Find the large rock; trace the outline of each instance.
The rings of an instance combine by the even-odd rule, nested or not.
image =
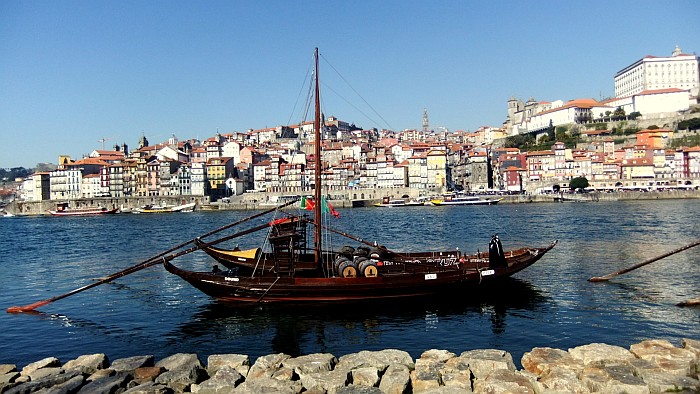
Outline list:
[[[415,394],[437,388],[443,385],[442,379],[441,370],[445,363],[441,357],[432,357],[435,353],[428,353],[425,358],[422,357],[416,360],[415,364],[415,368],[411,373],[411,383]]]
[[[213,377],[197,385],[192,387],[192,392],[199,394],[224,394],[232,392],[236,387],[244,381],[244,377],[235,369],[230,366],[226,365],[219,368]]]
[[[327,353],[321,354],[313,354],[292,358],[286,359],[282,361],[282,367],[293,369],[295,373],[296,373],[300,376],[312,373],[325,372],[333,370],[338,361],[334,355]]]
[[[678,370],[668,369],[668,364],[664,362],[658,363],[655,361],[640,359],[630,360],[629,364],[634,370],[636,375],[641,377],[648,386],[651,392],[679,391],[684,390],[692,391],[693,390],[700,391],[697,387],[700,382],[696,379],[684,375]]]
[[[286,381],[275,379],[268,377],[259,377],[252,380],[248,379],[231,392],[237,394],[259,394],[264,393],[287,394],[297,394],[301,392],[303,388],[301,381]]]
[[[630,351],[636,356],[641,359],[654,362],[661,367],[668,370],[676,370],[678,374],[685,376],[696,377],[697,371],[697,357],[694,351],[686,348],[680,348],[676,347],[666,340],[647,340],[630,346]]]
[[[346,386],[337,390],[335,394],[384,394],[380,389],[376,387],[358,386],[352,384],[347,386]]]
[[[683,348],[690,351],[694,353],[696,357],[696,378],[700,380],[700,340],[696,340],[692,339],[684,338],[681,342]]]
[[[88,375],[87,381],[92,381],[112,376],[116,375],[117,373],[124,374],[129,374],[133,371],[122,371],[118,372],[111,368],[107,368],[105,369],[97,370],[97,371],[89,376]]]
[[[485,378],[475,380],[474,387],[474,392],[479,393],[531,393],[533,394],[542,392],[542,387],[538,382],[530,379],[519,372],[505,368],[499,368],[488,374]]]
[[[196,354],[190,354],[180,353],[165,358],[156,363],[155,367],[161,367],[167,370],[158,376],[154,382],[163,384],[174,389],[176,391],[187,391],[192,384],[197,384],[207,378],[207,374]]]
[[[433,360],[437,362],[441,362],[443,363],[456,356],[456,354],[446,350],[430,349],[423,352],[420,357],[421,360]]]
[[[162,367],[141,367],[136,369],[135,369],[133,373],[134,379],[139,384],[143,384],[149,382],[154,382],[157,377],[166,370]]]
[[[17,368],[16,365],[12,364],[0,364],[0,375],[8,374],[13,372],[17,372]]]
[[[163,367],[167,371],[169,371],[183,368],[188,369],[194,365],[202,369],[204,369],[202,364],[198,357],[198,355],[193,353],[178,353],[165,358],[159,361],[154,365],[157,367]]]
[[[68,394],[77,393],[86,381],[83,375],[78,375],[65,382],[51,387],[41,394]]]
[[[374,367],[363,367],[361,368],[353,369],[351,372],[352,380],[352,384],[356,386],[371,387],[375,387],[380,381],[379,371]]]
[[[573,369],[565,368],[551,367],[538,378],[543,387],[552,392],[579,394],[591,393],[590,389],[579,380],[577,373]]]
[[[440,372],[442,381],[444,386],[457,388],[471,391],[472,389],[474,376],[469,365],[469,360],[461,357],[453,357],[445,362]]]
[[[559,349],[535,347],[531,352],[525,352],[521,359],[521,363],[524,369],[538,376],[541,376],[547,373],[553,368],[560,368],[569,369],[576,372],[580,372],[584,366],[582,361],[574,359],[570,353]]]
[[[245,377],[250,369],[250,361],[249,356],[237,354],[221,354],[217,355],[210,355],[207,359],[207,371],[210,376],[214,376],[219,369],[225,366],[231,367],[237,370],[241,375]]]
[[[635,359],[635,355],[625,348],[599,343],[591,344],[580,346],[567,350],[575,360],[580,360],[585,366],[595,362],[610,362],[615,361],[622,362]]]
[[[397,364],[406,366],[411,371],[414,367],[414,362],[411,356],[405,351],[393,349],[387,349],[379,351],[363,351],[346,355],[340,357],[336,366],[335,370],[341,369],[347,371],[357,368],[364,367],[375,367],[382,373],[388,366]]]
[[[408,366],[401,364],[391,364],[385,371],[380,380],[379,387],[384,394],[402,394],[406,392],[410,384],[410,371]]]
[[[67,362],[63,365],[64,370],[69,370],[76,369],[80,371],[85,374],[92,374],[98,370],[106,368],[109,366],[109,361],[106,355],[102,353],[97,354],[82,355],[75,359]]]
[[[16,385],[3,393],[4,394],[17,394],[32,393],[42,389],[50,389],[50,388],[64,383],[80,375],[77,371],[71,371],[69,372],[60,374],[47,376],[38,380]]]
[[[48,357],[29,364],[24,367],[21,371],[21,375],[29,376],[30,374],[38,369],[50,367],[60,367],[61,365],[60,361],[54,357]]]
[[[283,361],[290,358],[291,356],[281,353],[275,354],[258,357],[253,365],[250,369],[246,378],[247,381],[262,378],[270,378],[277,370],[281,368]]]
[[[30,381],[35,381],[47,377],[61,374],[65,372],[63,368],[59,367],[45,367],[47,368],[42,368],[35,370],[28,374]]]
[[[580,375],[580,379],[589,389],[592,392],[643,394],[649,393],[649,389],[641,377],[636,376],[634,368],[630,365],[615,363],[607,366],[604,362],[599,364],[592,364],[584,368]]]
[[[332,370],[334,371],[321,372],[305,374],[300,376],[300,380],[303,386],[307,391],[322,388],[327,393],[332,394],[349,383],[350,379],[348,371],[338,370]]]
[[[108,394],[126,391],[128,383],[131,381],[131,376],[127,374],[119,374],[117,375],[111,376],[91,381],[80,389],[79,394]]]
[[[19,378],[21,376],[19,372],[13,371],[15,372],[11,372],[0,375],[0,393],[4,392],[3,391],[1,387],[10,383],[14,383],[18,377]]]
[[[695,354],[696,358],[700,358],[700,340],[697,340],[685,338],[681,340],[682,347],[687,350],[691,351]]]
[[[154,355],[144,355],[142,356],[135,356],[126,358],[122,358],[114,360],[111,364],[109,368],[114,370],[118,372],[129,371],[133,371],[138,368],[143,367],[150,367],[154,366]]]
[[[167,386],[153,382],[147,382],[129,389],[121,394],[172,394],[173,390]]]
[[[515,372],[516,368],[510,353],[504,351],[493,349],[478,349],[461,353],[459,357],[468,364],[472,374],[478,379],[485,377],[494,370],[501,369]]]

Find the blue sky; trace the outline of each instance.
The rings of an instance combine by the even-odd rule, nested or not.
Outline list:
[[[645,55],[668,56],[677,44],[687,53],[700,52],[700,2],[694,1],[494,1],[164,1],[28,1],[0,0],[0,167],[32,167],[41,162],[55,163],[62,153],[77,159],[102,146],[98,139],[106,138],[105,147],[125,143],[134,149],[142,133],[153,143],[164,141],[173,134],[180,138],[207,138],[215,134],[295,123],[303,119],[298,101],[311,63],[313,48],[318,46],[322,57],[320,70],[324,113],[366,128],[421,128],[424,107],[428,110],[431,126],[470,131],[484,125],[499,126],[506,118],[506,101],[511,97],[549,101],[613,96],[613,74]]]

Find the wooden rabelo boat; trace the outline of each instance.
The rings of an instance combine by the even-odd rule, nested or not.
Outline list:
[[[53,216],[89,216],[109,214],[115,214],[119,212],[119,208],[108,209],[103,207],[91,208],[70,208],[67,203],[60,203],[55,210],[48,210],[48,213]]]
[[[544,247],[528,247],[504,252],[497,236],[491,238],[487,253],[465,255],[457,250],[449,250],[426,252],[396,252],[325,225],[323,219],[328,203],[323,199],[321,181],[321,159],[320,144],[316,143],[314,152],[315,184],[313,199],[313,218],[303,214],[290,214],[281,209],[290,204],[281,205],[276,219],[235,235],[248,234],[258,231],[265,234],[259,238],[266,240],[261,248],[242,249],[222,249],[213,246],[225,239],[213,241],[195,240],[196,248],[203,250],[227,269],[221,271],[216,264],[214,271],[189,271],[174,265],[169,257],[164,257],[162,261],[166,270],[180,277],[204,293],[219,300],[243,303],[269,302],[312,303],[406,298],[472,290],[515,274],[536,262],[555,246],[556,241]],[[315,114],[314,125],[315,141],[321,141],[321,120],[319,105],[318,49],[314,53],[315,65],[314,82]],[[324,241],[331,232],[361,243],[358,247],[345,247],[337,251],[324,248]]]

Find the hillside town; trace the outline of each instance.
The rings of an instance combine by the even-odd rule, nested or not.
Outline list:
[[[205,196],[214,201],[251,192],[303,195],[313,190],[314,173],[319,170],[325,187],[329,192],[368,189],[389,189],[407,188],[428,194],[459,190],[474,193],[544,193],[559,185],[567,188],[572,178],[587,178],[590,189],[606,191],[630,189],[645,190],[700,187],[700,147],[697,142],[700,114],[698,91],[700,84],[699,57],[694,54],[685,54],[677,47],[669,57],[645,56],[614,74],[615,97],[602,100],[583,98],[566,101],[541,101],[510,98],[507,102],[506,120],[499,126],[483,126],[473,131],[432,130],[425,109],[422,128],[398,131],[361,128],[332,115],[324,118],[321,141],[314,141],[311,122],[238,132],[218,133],[203,140],[173,137],[166,141],[153,144],[143,134],[133,150],[125,143],[109,149],[96,149],[84,158],[59,157],[55,170],[34,173],[20,181],[12,197],[23,201],[66,200],[104,197]],[[313,155],[315,143],[321,143],[323,168],[314,168]],[[521,141],[530,142],[530,150]]]

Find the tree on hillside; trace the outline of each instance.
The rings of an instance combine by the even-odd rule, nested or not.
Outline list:
[[[586,177],[575,177],[577,178],[573,178],[570,182],[569,187],[572,190],[580,189],[584,189],[589,186],[589,183]]]
[[[677,129],[680,130],[696,130],[700,129],[700,118],[694,118],[692,119],[684,120],[680,122],[679,123]]]
[[[13,167],[15,168],[5,169],[0,168],[0,180],[7,181],[13,181],[17,178],[22,178],[26,177],[32,173],[31,169],[26,169],[23,167]]]
[[[624,119],[626,115],[626,114],[623,108],[621,107],[617,107],[613,113],[613,118],[618,120],[620,119]]]

